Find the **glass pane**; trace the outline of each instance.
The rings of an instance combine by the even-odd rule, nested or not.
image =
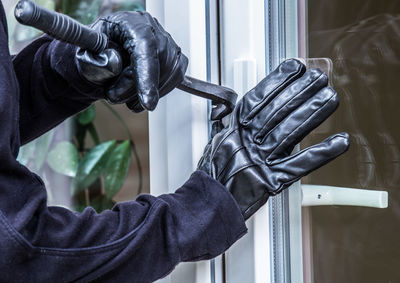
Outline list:
[[[149,193],[149,158],[148,125],[147,113],[134,114],[124,105],[111,106],[103,101],[99,101],[91,107],[66,121],[48,133],[21,148],[19,156],[19,161],[41,176],[47,187],[49,205],[62,205],[81,212],[87,205],[93,206],[98,212],[111,207],[118,201],[134,199],[138,193]],[[52,10],[56,10],[69,15],[85,24],[93,22],[97,17],[121,10],[144,10],[144,1],[118,0],[88,0],[82,1],[54,0],[36,0],[38,4]],[[16,54],[28,44],[41,35],[40,31],[18,24],[13,15],[14,10],[17,0],[3,0],[7,16],[9,31],[9,41],[11,54]],[[90,155],[91,151],[96,145],[115,140],[115,146],[104,154],[98,164],[103,174],[77,191],[76,175],[81,171],[84,158]],[[117,162],[120,166],[108,166],[112,156],[123,156]],[[106,182],[105,175],[117,177],[115,182]],[[119,175],[128,167],[127,176]],[[120,155],[114,154],[119,151]]]
[[[308,0],[307,8],[308,18],[307,57],[316,58],[329,58],[332,62],[331,83],[340,96],[341,105],[332,118],[311,134],[301,146],[307,146],[320,141],[335,132],[346,131],[351,135],[351,146],[348,153],[304,179],[303,183],[381,190],[389,191],[389,208],[379,209],[360,207],[315,207],[310,210],[310,233],[314,282],[372,282],[400,282],[400,134],[399,121],[400,98],[398,82],[400,75],[400,2],[396,0],[377,1],[373,0],[335,0]]]

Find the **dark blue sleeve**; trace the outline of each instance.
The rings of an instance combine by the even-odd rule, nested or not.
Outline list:
[[[23,193],[25,198],[29,195],[28,190],[33,192],[26,203],[16,213],[15,217],[7,217],[0,212],[0,271],[5,282],[55,282],[87,282],[97,279],[101,282],[151,282],[170,273],[179,262],[209,259],[222,253],[227,249],[247,231],[239,209],[229,192],[223,186],[203,172],[197,170],[184,185],[174,193],[159,196],[141,195],[136,200],[117,204],[113,209],[98,214],[91,208],[87,208],[81,215],[60,207],[47,207],[45,200],[45,189],[38,180],[33,180]]]
[[[13,57],[13,63],[15,72],[19,83],[20,91],[20,134],[21,144],[24,144],[39,136],[74,114],[81,111],[98,99],[103,98],[104,94],[103,88],[89,82],[80,76],[74,63],[75,53],[76,47],[58,41],[46,36],[42,36],[22,50],[20,53]]]

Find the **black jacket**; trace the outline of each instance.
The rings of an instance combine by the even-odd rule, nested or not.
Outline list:
[[[94,280],[101,282],[150,282],[166,275],[181,261],[192,261],[211,258],[223,252],[247,231],[243,218],[235,201],[223,186],[203,172],[196,171],[185,184],[173,194],[166,194],[161,196],[141,195],[136,200],[117,204],[113,209],[97,214],[92,208],[88,208],[82,213],[73,212],[64,208],[47,206],[46,191],[41,179],[16,161],[19,147],[55,126],[69,116],[82,110],[104,95],[102,89],[92,85],[80,78],[71,59],[74,55],[72,47],[44,36],[38,39],[13,58],[9,55],[7,30],[4,10],[0,1],[0,276],[0,282],[86,282]]]

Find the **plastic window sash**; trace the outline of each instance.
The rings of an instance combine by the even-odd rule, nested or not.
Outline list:
[[[211,82],[211,51],[210,24],[210,0],[205,0],[205,6],[206,28],[206,56],[207,60],[206,65],[206,72],[207,82]],[[216,264],[214,259],[210,260],[210,281],[211,283],[215,283],[215,272]],[[209,101],[207,104],[207,111],[208,117],[210,117],[211,109],[211,104]],[[208,123],[208,138],[210,138],[211,126],[210,120]]]
[[[219,70],[215,68],[215,64],[212,64],[212,59],[219,59],[214,56],[216,48],[218,44],[216,39],[212,37],[211,29],[214,31],[217,27],[216,28],[217,23],[216,18],[216,10],[217,4],[216,0],[205,0],[205,9],[206,49],[206,80],[209,82],[213,82],[212,77],[214,77]],[[210,268],[210,283],[216,283],[221,281],[216,278],[217,274],[222,274],[222,269],[220,265],[218,265],[219,261],[215,259],[209,260]],[[211,101],[207,101],[207,109],[208,117],[210,117],[211,110],[212,108]],[[209,120],[208,125],[208,138],[211,139],[211,123]]]
[[[255,86],[256,83],[265,77],[265,29],[264,0],[257,0],[244,2],[240,0],[233,0],[231,1],[220,1],[220,24],[221,50],[220,54],[221,64],[221,80],[222,84],[233,89],[238,92],[239,97]],[[268,210],[264,207],[246,223],[249,230],[247,234],[233,245],[225,254],[225,280],[230,283],[237,282],[270,282],[269,278],[270,272],[270,262]]]
[[[270,227],[271,265],[271,282],[284,283],[293,281],[298,282],[303,282],[302,265],[301,208],[301,187],[299,181],[281,194],[270,199],[269,203],[270,217]],[[285,58],[298,57],[298,29],[297,0],[276,1],[272,0],[265,0],[265,10],[266,50],[266,73],[270,72],[278,66]],[[300,147],[296,147],[297,152]]]
[[[174,90],[159,102],[157,109],[149,114],[150,146],[150,192],[155,195],[172,192],[185,182],[195,168],[198,160],[208,139],[207,134],[207,105],[206,100],[186,94],[179,90]],[[146,8],[153,16],[157,17],[162,25],[171,33],[178,44],[182,47],[182,51],[189,57],[190,62],[187,74],[206,81],[206,46],[205,2],[201,0],[192,1],[170,0],[161,1],[157,0],[146,0]],[[210,261],[203,261],[195,263],[180,263],[171,274],[164,278],[157,281],[159,283],[210,282]],[[169,170],[169,168],[181,168],[181,170]]]

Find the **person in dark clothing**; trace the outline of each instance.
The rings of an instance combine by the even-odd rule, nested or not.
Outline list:
[[[36,40],[14,57],[9,54],[7,28],[3,6],[0,1],[0,235],[0,282],[54,282],[151,282],[169,274],[179,262],[210,259],[224,252],[247,231],[244,220],[265,203],[270,195],[276,194],[301,177],[344,152],[348,146],[348,138],[344,133],[289,159],[290,148],[334,111],[337,105],[337,94],[326,87],[327,79],[319,72],[305,72],[304,66],[295,60],[288,61],[255,88],[234,112],[235,117],[257,120],[257,111],[263,111],[275,96],[280,95],[281,100],[274,100],[277,104],[284,103],[283,111],[270,110],[282,119],[289,116],[288,133],[279,128],[275,150],[268,150],[267,169],[243,160],[243,154],[252,157],[248,140],[254,133],[241,132],[234,117],[229,127],[211,141],[197,170],[184,185],[174,193],[159,196],[141,195],[134,201],[119,203],[112,209],[98,214],[89,206],[80,214],[61,207],[47,207],[46,190],[41,179],[16,161],[19,147],[47,131],[68,117],[84,109],[96,100],[105,98],[125,103],[133,110],[154,109],[159,98],[175,87],[186,68],[185,61],[165,31],[158,29],[164,35],[153,42],[159,46],[157,56],[164,58],[155,70],[146,60],[147,56],[153,60],[155,55],[151,47],[137,42],[133,47],[121,23],[117,23],[119,34],[113,34],[114,25],[108,26],[115,18],[106,18],[99,27],[117,41],[123,41],[135,64],[127,67],[112,86],[105,83],[109,78],[101,67],[84,65],[92,59],[72,59],[77,56],[75,47],[44,36]],[[288,112],[305,111],[312,108],[314,112],[303,119],[291,117]],[[300,80],[304,91],[297,95],[298,89],[289,87],[295,80]],[[144,26],[138,25],[128,36],[141,40],[139,31]],[[177,71],[171,64],[171,53],[174,60],[181,62],[183,71]],[[326,99],[316,98],[306,105],[316,92],[325,94]],[[217,140],[223,136],[223,141],[236,141],[231,151],[229,145]],[[253,131],[262,121],[243,128]],[[270,172],[268,177],[260,175],[259,169]],[[229,134],[232,130],[240,133],[239,137]],[[133,74],[133,70],[142,70],[142,75]],[[130,28],[135,24],[124,21]],[[288,170],[281,168],[287,162]],[[296,168],[306,168],[299,173]],[[142,13],[142,17],[149,17],[147,13]],[[289,144],[283,135],[290,139]],[[174,78],[172,84],[168,77]],[[127,17],[133,14],[122,14]]]

